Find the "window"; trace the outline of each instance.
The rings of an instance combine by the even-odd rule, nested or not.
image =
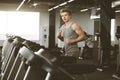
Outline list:
[[[4,40],[6,36],[4,35],[9,34],[19,36],[20,36],[26,39],[31,40],[39,40],[39,21],[40,15],[39,17],[39,12],[14,12],[0,11],[0,40]]]

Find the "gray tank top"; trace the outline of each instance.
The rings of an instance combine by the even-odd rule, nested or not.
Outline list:
[[[66,56],[75,56],[75,57],[78,57],[79,56],[79,47],[78,46],[77,43],[72,43],[72,44],[66,44],[65,40],[69,38],[69,39],[74,39],[74,38],[77,38],[78,36],[75,31],[72,29],[72,26],[73,24],[71,24],[69,28],[65,28],[63,27],[63,36],[64,36],[64,46],[65,46],[65,54]],[[63,25],[63,26],[65,26]]]

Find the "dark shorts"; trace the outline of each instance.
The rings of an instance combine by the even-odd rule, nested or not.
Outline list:
[[[70,46],[66,48],[65,52],[65,56],[70,56],[79,57],[79,52],[80,54],[79,48],[76,46]]]

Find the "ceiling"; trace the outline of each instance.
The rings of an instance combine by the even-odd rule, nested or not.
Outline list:
[[[24,0],[27,1],[31,2],[35,1],[44,2],[48,2],[61,3],[69,0]],[[0,3],[18,3],[24,1],[22,0],[0,0]],[[91,2],[96,0],[74,0],[77,1],[82,2],[80,1],[85,2]]]
[[[30,3],[39,2],[41,4],[45,4],[45,3],[51,6],[60,4],[61,3],[68,1],[69,0],[25,0],[25,3],[28,3],[28,1],[30,5]],[[86,5],[90,6],[93,5],[97,3],[97,1],[100,1],[98,0],[76,0],[72,2],[71,1],[71,6],[77,6],[75,5],[84,6],[82,5],[86,6],[84,5],[88,6]],[[22,2],[24,0],[0,0],[0,3],[5,3],[9,4],[8,3],[10,4],[14,3],[18,3],[17,4]]]
[[[52,7],[60,4],[64,2],[69,1],[67,0],[0,0],[0,4],[19,4],[23,1],[25,1],[24,4],[25,5],[31,5],[36,2],[39,3],[37,6],[47,6]],[[100,0],[74,0],[74,1],[64,6],[66,6],[71,8],[75,8],[82,9],[96,6],[99,6]],[[120,0],[112,0],[112,2],[116,1],[120,1]],[[116,7],[120,9],[120,6],[118,6]]]

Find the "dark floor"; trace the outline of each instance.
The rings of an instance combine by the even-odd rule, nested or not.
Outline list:
[[[79,60],[79,64],[81,62],[79,69],[76,67],[76,72],[75,69],[73,72],[72,70],[70,67],[66,69],[68,69],[72,72],[70,73],[74,73],[76,75],[74,75],[77,79],[78,80],[118,80],[114,78],[113,79],[112,74],[115,73],[116,65],[115,64],[111,64],[108,68],[103,69],[103,71],[99,71],[97,70],[97,66],[96,66],[92,64],[91,65],[92,60]],[[75,73],[74,72],[75,71]]]

